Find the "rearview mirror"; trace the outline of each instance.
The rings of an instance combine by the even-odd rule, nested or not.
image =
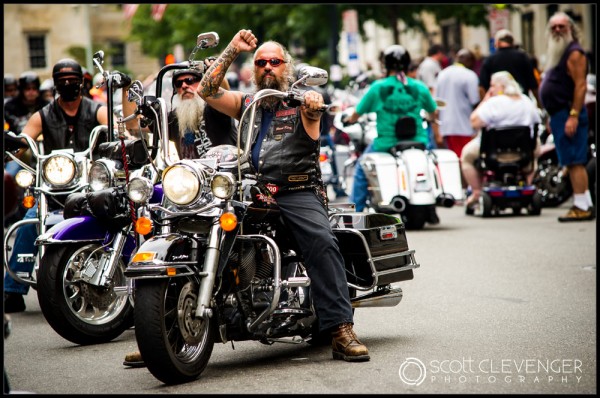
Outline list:
[[[307,65],[301,68],[298,72],[299,81],[298,82],[307,86],[319,86],[327,83],[328,79],[328,73],[323,69]]]
[[[142,83],[138,80],[135,80],[130,86],[128,92],[128,101],[131,102],[135,102],[138,106],[142,103],[143,97],[143,87]]]
[[[197,36],[197,42],[196,46],[201,49],[211,48],[217,46],[219,43],[219,37],[217,33],[215,32],[205,32],[207,33],[202,33]]]

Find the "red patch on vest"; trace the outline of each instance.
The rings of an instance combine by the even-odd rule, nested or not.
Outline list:
[[[295,115],[297,112],[297,108],[293,108],[293,109],[280,110],[276,112],[275,117],[282,117],[291,115]]]
[[[279,191],[279,187],[276,185],[272,184],[268,183],[270,184],[265,184],[265,186],[269,191],[270,192],[274,195],[275,194]]]

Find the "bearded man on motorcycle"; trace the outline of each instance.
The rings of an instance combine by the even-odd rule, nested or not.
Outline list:
[[[353,313],[348,290],[343,258],[329,222],[325,206],[326,194],[323,189],[318,162],[320,143],[320,124],[323,96],[311,89],[303,94],[305,102],[304,106],[290,106],[275,98],[265,98],[260,104],[261,109],[253,132],[254,142],[251,159],[259,180],[263,181],[272,193],[282,213],[284,221],[293,233],[303,255],[311,282],[320,331],[332,335],[333,358],[349,361],[365,361],[370,359],[367,347],[360,342],[353,330]],[[294,73],[293,60],[283,45],[274,41],[267,41],[257,48],[257,39],[251,31],[242,29],[236,34],[222,54],[207,71],[200,83],[199,94],[214,108],[239,120],[245,109],[252,101],[253,95],[237,91],[226,91],[219,87],[229,67],[240,53],[254,51],[254,80],[258,90],[270,88],[286,92]]]
[[[54,65],[52,74],[58,97],[31,116],[21,133],[30,136],[34,141],[43,133],[43,143],[45,154],[57,149],[72,148],[77,152],[85,150],[89,144],[89,135],[94,127],[108,124],[108,111],[107,107],[82,96],[83,78],[81,66],[72,59],[66,58],[60,60]],[[18,229],[8,266],[15,272],[32,273],[34,262],[20,262],[18,258],[20,253],[36,253],[37,249],[34,243],[37,237],[36,224],[28,224]],[[18,283],[7,272],[4,279],[4,304],[6,313],[23,312],[26,307],[23,297],[28,291],[30,286]],[[23,219],[36,218],[37,205],[27,211]],[[25,150],[19,150],[16,156],[21,157]]]
[[[169,138],[174,144],[180,159],[195,159],[200,157],[209,149],[215,146],[224,144],[235,145],[237,136],[233,119],[207,105],[197,92],[198,85],[202,77],[202,73],[195,69],[182,69],[173,71],[172,82],[173,89],[172,108],[168,116]],[[123,92],[123,111],[125,117],[134,113],[136,104],[127,100],[128,92],[127,87]],[[137,121],[133,120],[126,123],[127,128],[131,131],[137,130]],[[225,89],[229,89],[228,83],[225,79],[221,86]],[[149,126],[153,133],[157,127],[154,123]],[[213,60],[208,59],[204,62],[208,66]]]
[[[386,152],[400,141],[407,140],[421,142],[427,146],[429,142],[428,132],[423,127],[423,122],[420,112],[422,108],[429,113],[433,113],[438,107],[427,86],[420,81],[406,76],[411,60],[409,52],[402,45],[392,45],[384,50],[383,55],[386,72],[386,77],[374,82],[357,105],[354,113],[344,120],[344,124],[355,123],[362,114],[374,112],[377,114],[377,137],[365,149],[362,156],[370,152]],[[350,196],[350,201],[356,204],[356,211],[363,211],[366,205],[368,193],[368,184],[367,179],[359,159],[354,172],[352,192]],[[427,221],[432,224],[438,224],[439,220],[433,206]]]

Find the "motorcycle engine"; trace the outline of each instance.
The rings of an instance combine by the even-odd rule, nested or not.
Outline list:
[[[246,289],[251,283],[253,278],[264,279],[271,276],[273,266],[268,256],[268,251],[265,246],[257,242],[243,241],[238,240],[235,245],[230,255],[228,264],[231,269],[237,269],[236,274],[236,282],[240,290]]]

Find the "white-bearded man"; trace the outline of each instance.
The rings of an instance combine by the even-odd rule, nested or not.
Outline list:
[[[588,176],[585,166],[588,160],[588,116],[584,101],[586,90],[587,59],[579,40],[579,30],[570,17],[565,12],[557,12],[548,21],[547,37],[548,41],[547,62],[541,84],[540,97],[543,106],[550,116],[550,129],[553,135],[559,162],[562,166],[566,166],[573,190],[573,205],[566,215],[557,218],[561,222],[594,220],[595,214],[588,184]]]

